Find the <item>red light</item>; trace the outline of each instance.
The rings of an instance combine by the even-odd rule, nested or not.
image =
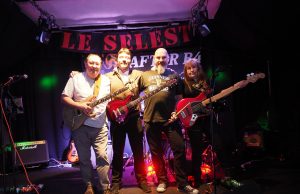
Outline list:
[[[205,175],[212,173],[212,170],[210,165],[204,163],[204,164],[201,165],[201,170],[202,174],[206,174]]]
[[[153,170],[153,166],[149,165],[151,166],[148,166],[148,172],[152,172]]]

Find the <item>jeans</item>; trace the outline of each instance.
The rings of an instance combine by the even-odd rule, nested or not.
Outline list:
[[[95,152],[97,171],[99,182],[100,190],[104,190],[108,188],[110,183],[108,175],[109,171],[109,162],[107,154],[108,134],[108,128],[105,126],[101,128],[96,128],[83,125],[79,128],[73,131],[73,134],[72,134],[79,158],[80,169],[82,178],[85,183],[89,184],[93,182],[93,170],[91,160],[91,153],[90,149],[92,145]]]

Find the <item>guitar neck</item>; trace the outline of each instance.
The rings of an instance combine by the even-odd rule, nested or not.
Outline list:
[[[111,98],[112,98],[125,91],[130,88],[127,86],[125,87],[120,89],[111,94],[108,95],[100,99],[96,100],[90,104],[91,107],[95,107],[97,105],[110,99]]]
[[[215,102],[220,99],[230,94],[236,90],[240,88],[240,87],[234,85],[230,87],[221,91],[221,92],[215,95],[210,98],[208,98],[202,101],[202,105],[206,106],[208,104],[211,102]]]
[[[132,101],[126,105],[129,109],[132,108],[137,105],[137,104],[150,97],[157,93],[163,89],[169,86],[171,86],[177,82],[177,80],[175,79],[171,80],[170,80],[165,83],[161,85],[155,89],[149,92],[143,96],[140,97]]]

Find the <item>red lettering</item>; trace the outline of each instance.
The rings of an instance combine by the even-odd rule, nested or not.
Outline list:
[[[112,51],[116,50],[117,46],[116,39],[116,35],[108,35],[104,37],[104,50],[107,51]]]
[[[83,51],[90,51],[90,45],[91,35],[89,34],[85,35],[87,34],[79,34],[79,41],[78,50]]]
[[[148,33],[150,34],[151,47],[154,48],[163,47],[163,43],[161,41],[161,32],[159,31],[156,31]]]
[[[166,45],[169,46],[175,45],[178,41],[178,38],[176,33],[176,29],[174,28],[167,28],[164,34],[166,41]]]
[[[183,41],[184,43],[189,42],[190,42],[189,31],[189,27],[186,25],[181,25],[183,26],[179,26],[179,31],[183,30],[182,31]]]
[[[70,32],[64,32],[63,37],[63,44],[62,42],[61,48],[68,49],[74,49],[75,45],[74,42],[72,45],[68,45],[70,44],[71,34]]]
[[[130,34],[126,34],[124,35],[120,35],[120,40],[121,48],[127,48],[131,50],[132,50],[131,42],[132,38]]]
[[[146,41],[145,47],[143,47],[142,34],[135,34],[136,44],[136,48],[137,50],[148,49],[148,45]]]

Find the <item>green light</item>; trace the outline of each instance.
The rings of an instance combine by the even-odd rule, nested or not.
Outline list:
[[[39,83],[40,87],[45,90],[49,90],[56,86],[58,81],[58,79],[56,75],[52,75],[50,76],[46,76],[42,77]]]
[[[268,131],[270,130],[268,120],[266,117],[262,116],[258,118],[257,122],[263,130]]]
[[[215,79],[217,79],[214,81],[219,82],[225,82],[229,80],[228,74],[225,72],[218,72]],[[212,77],[212,70],[210,67],[207,71],[207,77],[210,78]]]
[[[45,144],[45,140],[41,140],[39,141],[29,141],[25,142],[27,141],[23,142],[17,142],[14,144],[18,147],[25,146],[30,146],[40,144]]]

